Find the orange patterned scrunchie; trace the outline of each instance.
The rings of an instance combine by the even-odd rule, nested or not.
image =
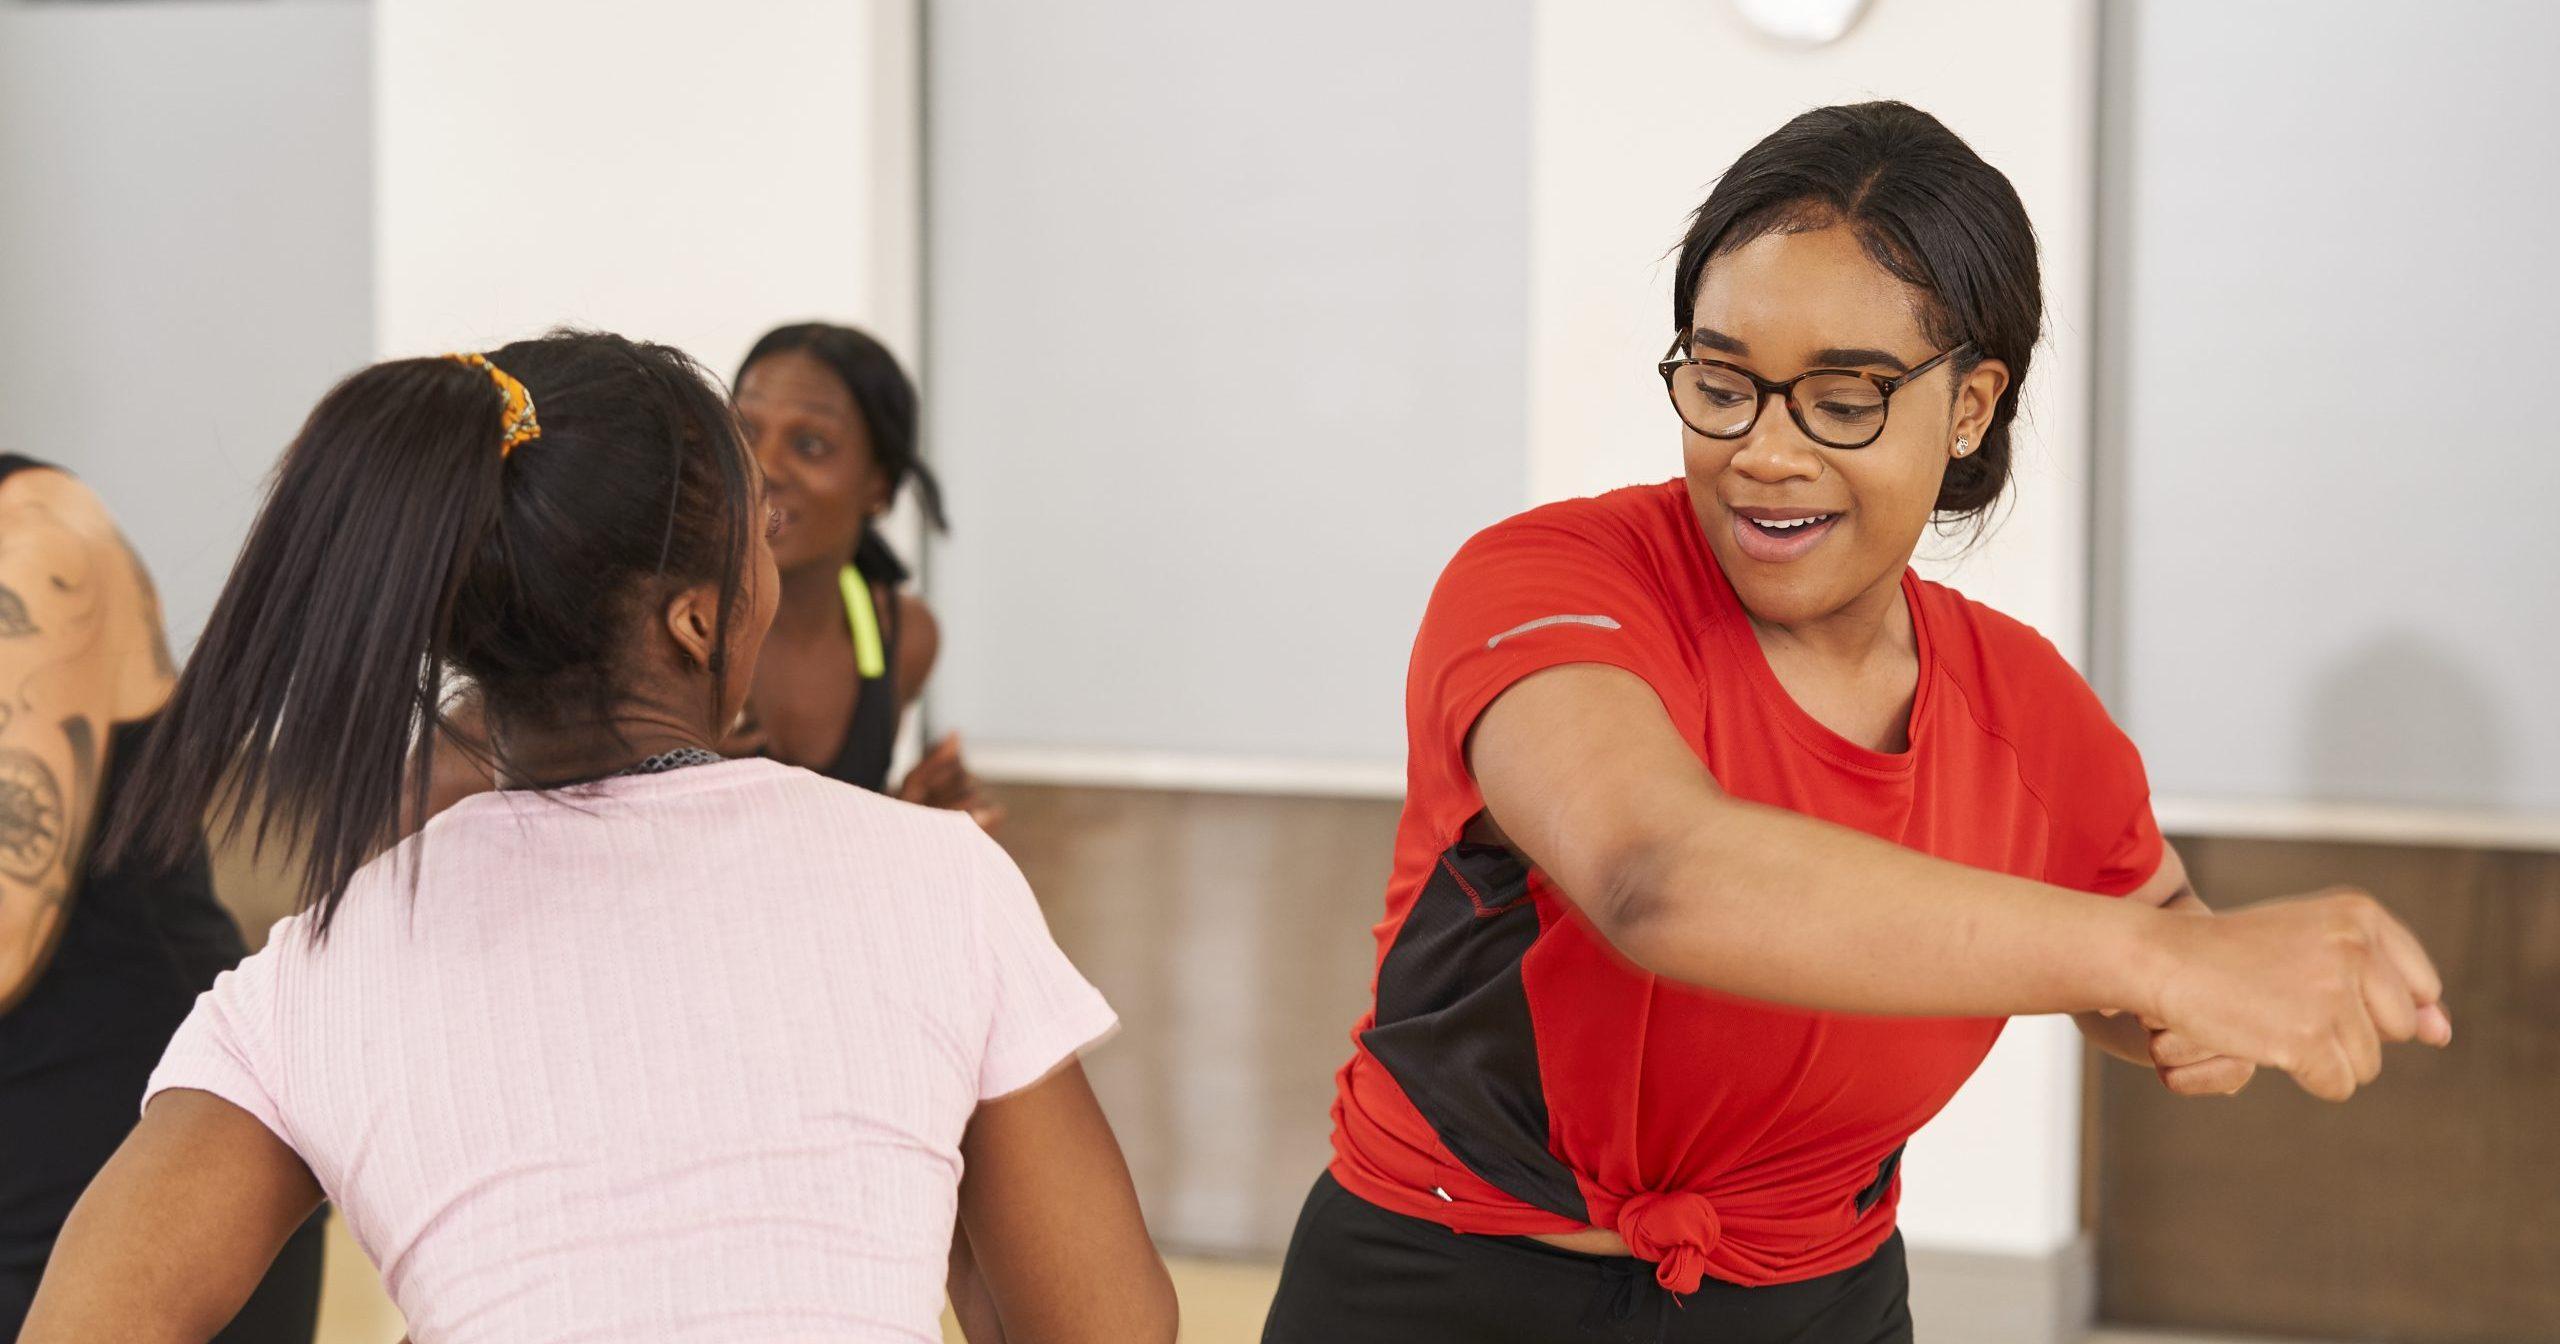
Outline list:
[[[450,360],[480,369],[487,374],[504,398],[505,408],[501,446],[501,458],[509,456],[516,447],[539,438],[541,431],[530,394],[523,384],[479,353],[456,353],[444,357]]]

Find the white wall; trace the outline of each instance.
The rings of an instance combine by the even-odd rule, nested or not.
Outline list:
[[[2040,234],[2051,335],[2032,371],[2019,427],[2015,503],[1991,539],[1957,563],[1922,569],[2036,626],[2075,657],[2086,640],[2089,315],[2094,95],[2094,10],[2089,0],[1878,0],[1866,21],[1838,45],[1805,52],[1758,39],[1721,0],[1539,0],[1536,11],[1529,307],[1529,496],[1542,500],[1676,475],[1680,432],[1652,366],[1670,340],[1670,252],[1715,174],[1757,139],[1813,105],[1896,97],[1937,114],[2015,183]],[[2040,1254],[2076,1235],[2079,1046],[2066,1021],[2019,1021],[1949,1111],[1918,1138],[1906,1166],[1903,1223],[1913,1244]]]
[[[354,0],[192,0],[188,3],[0,6],[0,449],[55,460],[100,491],[156,575],[176,646],[192,645],[244,538],[268,469],[326,387],[367,360],[371,338],[368,10]]]
[[[2108,542],[2111,700],[2145,749],[2160,793],[2295,829],[2343,814],[2360,829],[2409,822],[2339,804],[2389,804],[2436,815],[2431,841],[2560,846],[2560,530],[2550,522],[2560,471],[2550,416],[2560,340],[2549,311],[2560,281],[2549,221],[2560,202],[2560,8],[2485,0],[2361,4],[2352,23],[2312,0],[2236,4],[2152,0],[2117,5],[2110,99],[2107,421],[2119,481]]]
[[[880,221],[912,212],[912,153],[900,157],[912,85],[898,86],[894,72],[913,61],[896,43],[913,29],[908,0],[767,0],[719,7],[692,0],[621,0],[609,10],[574,0],[377,0],[377,344],[385,356],[484,347],[570,321],[679,345],[725,379],[756,335],[779,321],[818,316],[870,325],[904,356],[916,348],[911,260],[894,256],[912,233]]]
[[[936,5],[929,39],[932,354],[927,437],[953,501],[954,536],[938,549],[930,586],[946,636],[932,703],[937,723],[966,733],[979,770],[999,777],[1321,789],[1401,786],[1401,688],[1413,633],[1435,576],[1466,535],[1522,507],[1528,0],[1335,0],[1270,7],[1163,0]]]

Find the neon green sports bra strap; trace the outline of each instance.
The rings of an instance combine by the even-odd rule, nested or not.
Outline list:
[[[886,674],[886,667],[879,623],[870,586],[853,566],[847,565],[840,570],[839,583],[855,650],[859,675],[866,680],[878,680]]]

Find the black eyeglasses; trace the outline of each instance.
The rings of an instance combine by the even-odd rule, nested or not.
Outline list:
[[[1658,366],[1678,415],[1689,428],[1704,436],[1721,440],[1741,438],[1752,429],[1767,396],[1781,395],[1795,424],[1816,442],[1837,449],[1858,449],[1873,443],[1883,431],[1892,394],[1973,345],[1969,340],[1943,351],[1896,377],[1848,370],[1814,369],[1782,382],[1772,382],[1736,365],[1717,360],[1680,356],[1685,337],[1677,338]]]

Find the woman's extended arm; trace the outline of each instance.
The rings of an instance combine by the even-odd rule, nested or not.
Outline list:
[[[2318,1096],[2342,1099],[2379,1070],[2381,1039],[2410,1040],[2442,986],[2417,941],[2371,898],[2351,891],[2265,905],[2208,920],[2066,890],[1933,858],[1839,826],[1725,795],[1680,737],[1649,686],[1621,669],[1577,663],[1536,673],[1509,688],[1477,719],[1468,762],[1502,837],[1544,870],[1621,954],[1656,974],[1755,998],[1833,1011],[1925,1015],[1988,1015],[2115,1010],[2162,1023],[2201,1049],[2284,1068]]]

